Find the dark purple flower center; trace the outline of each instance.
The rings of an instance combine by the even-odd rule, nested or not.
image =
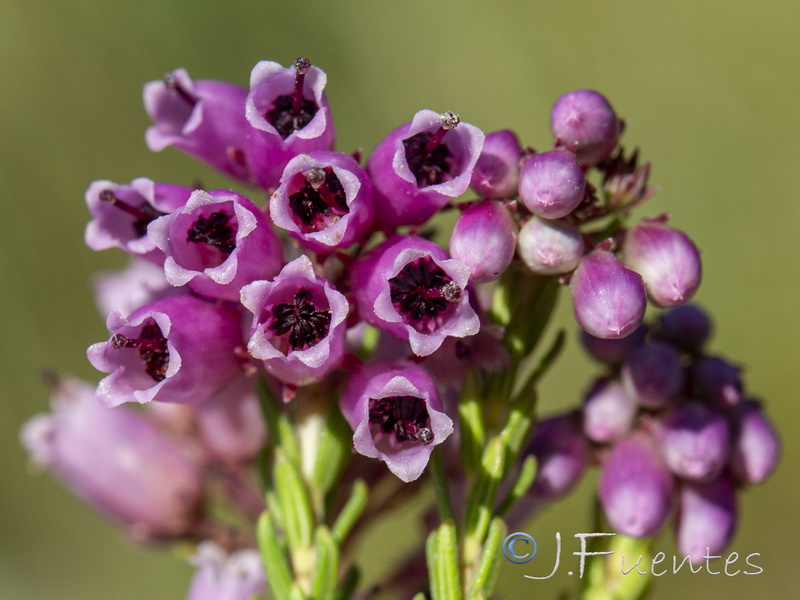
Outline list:
[[[144,364],[146,373],[155,381],[159,382],[165,379],[169,363],[169,353],[166,340],[157,324],[150,318],[142,328],[139,338],[130,338],[118,333],[112,336],[110,342],[114,349],[132,348],[137,350]]]
[[[452,154],[448,147],[442,143],[444,137],[446,133],[457,126],[460,120],[458,115],[449,111],[441,115],[441,125],[434,133],[428,132],[422,132],[403,140],[406,160],[410,170],[414,175],[419,188],[423,188],[452,179],[451,173],[454,167],[454,162]]]
[[[267,328],[280,336],[288,335],[288,344],[292,351],[303,350],[313,346],[329,334],[331,319],[331,310],[320,310],[314,305],[312,292],[305,288],[300,288],[294,296],[293,302],[278,304],[272,308],[272,320]]]
[[[231,253],[236,247],[236,232],[233,227],[229,225],[230,215],[223,211],[217,211],[212,213],[207,217],[201,216],[197,218],[187,233],[187,242],[200,243],[210,246],[227,255]]]
[[[393,435],[397,442],[417,441],[426,445],[433,442],[434,436],[430,426],[430,420],[425,401],[420,398],[412,396],[394,396],[378,399],[369,399],[368,417],[370,423],[386,434]]]
[[[305,75],[311,67],[310,61],[302,56],[295,60],[296,75],[293,93],[279,96],[275,100],[271,109],[263,113],[264,118],[276,129],[283,139],[306,126],[313,118],[319,110],[318,105],[312,100],[304,97],[303,90]]]
[[[303,233],[313,232],[323,230],[345,215],[349,213],[344,189],[339,179],[331,167],[309,169],[304,175],[304,182],[302,188],[289,196],[289,205],[297,223]]]
[[[394,277],[389,279],[390,297],[393,305],[405,322],[420,331],[431,331],[436,329],[454,304],[461,300],[462,290],[431,258],[426,256],[409,263]]]
[[[145,235],[150,222],[166,214],[157,210],[144,200],[136,206],[122,200],[109,188],[100,192],[99,199],[101,202],[106,203],[133,217],[132,226],[137,238]]]

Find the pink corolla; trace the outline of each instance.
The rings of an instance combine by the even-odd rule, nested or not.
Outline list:
[[[351,377],[341,395],[340,404],[345,418],[354,430],[353,440],[356,451],[362,455],[384,461],[389,469],[403,481],[408,482],[417,479],[426,467],[434,447],[444,441],[453,431],[453,422],[442,410],[442,405],[433,380],[424,368],[406,361],[390,362],[379,361],[365,365]]]
[[[434,352],[447,337],[466,337],[478,332],[480,325],[479,317],[470,304],[467,286],[470,275],[469,267],[460,261],[448,257],[447,253],[433,242],[413,236],[395,236],[378,246],[354,268],[351,281],[361,318],[373,325],[409,342],[413,352],[419,356],[426,356]]]
[[[261,594],[267,585],[261,555],[257,550],[247,548],[235,551],[229,554],[215,542],[205,541],[200,544],[190,561],[197,568],[186,600],[248,600]]]
[[[125,527],[132,536],[143,539],[165,538],[185,534],[198,516],[202,497],[202,480],[200,463],[175,441],[162,433],[156,425],[141,414],[126,407],[111,408],[104,406],[96,396],[94,385],[71,379],[59,382],[52,395],[52,413],[34,416],[23,428],[21,437],[34,462],[51,471],[75,494],[95,510],[111,520]]]
[[[163,80],[149,82],[144,88],[144,106],[154,123],[146,132],[146,141],[151,150],[160,151],[167,147],[172,146],[241,181],[250,182],[251,177],[245,155],[245,141],[251,129],[245,117],[245,101],[248,93],[245,88],[222,81],[206,80],[192,81],[185,69],[179,69],[167,75]]]
[[[266,189],[273,189],[277,186],[284,168],[293,157],[300,154],[332,149],[335,135],[332,117],[324,91],[327,80],[325,72],[310,63],[305,57],[299,57],[292,66],[286,68],[273,61],[261,61],[251,70],[250,87],[246,102],[246,117],[252,128],[247,144],[247,154],[257,183]]]
[[[412,121],[397,128],[381,141],[370,157],[367,168],[375,187],[376,222],[392,227],[407,224],[420,224],[428,219],[451,199],[462,195],[469,186],[472,174],[484,144],[484,134],[480,129],[467,123],[461,123],[457,114],[450,112],[440,114],[430,110],[421,110],[416,113]]]
[[[104,180],[95,181],[88,188],[85,195],[87,206],[93,218],[87,225],[85,233],[85,242],[92,250],[102,250],[115,247],[139,258],[143,258],[160,265],[164,263],[164,255],[146,235],[149,224],[160,217],[180,209],[190,197],[192,190],[179,185],[164,183],[156,183],[146,178],[136,178],[129,184],[118,184]]]
[[[107,326],[112,335],[108,341],[94,344],[87,351],[88,359],[96,369],[111,374],[99,382],[97,394],[107,406],[116,406],[125,402],[147,403],[153,400],[186,404],[198,404],[206,401],[231,379],[241,371],[241,361],[235,350],[243,345],[237,310],[189,296],[177,296],[163,299],[144,306],[127,316],[114,311],[108,316]]]
[[[148,228],[148,237],[166,256],[164,268],[168,282],[175,286],[189,285],[196,293],[210,297],[236,301],[243,286],[253,281],[272,277],[280,270],[283,260],[283,250],[280,240],[259,208],[244,196],[225,190],[202,191],[198,190],[193,193],[184,207],[179,211],[154,221]]]
[[[274,281],[255,281],[241,289],[241,303],[254,315],[247,349],[252,356],[263,361],[266,371],[287,384],[304,385],[321,379],[340,364],[344,350],[344,336],[349,305],[345,297],[326,280],[315,273],[310,260],[304,255],[285,265]]]
[[[290,235],[315,252],[329,253],[338,248],[346,248],[366,233],[373,218],[372,197],[372,185],[366,173],[351,156],[341,153],[320,151],[297,156],[291,160],[284,171],[278,188],[273,194],[269,202],[270,215],[275,225],[287,231]]]

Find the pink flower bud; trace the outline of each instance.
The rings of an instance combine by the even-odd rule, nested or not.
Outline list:
[[[472,173],[471,182],[471,187],[480,195],[487,198],[505,198],[512,197],[516,194],[519,169],[519,162],[522,152],[519,142],[515,133],[510,130],[502,130],[486,134],[483,149]]]
[[[636,273],[626,268],[608,251],[596,250],[583,258],[572,277],[570,285],[575,318],[584,330],[595,337],[606,339],[617,339],[625,337],[638,328],[644,316],[646,307],[646,296],[641,277]]]
[[[535,273],[542,275],[547,275],[567,273],[575,269],[579,263],[584,253],[584,241],[578,229],[572,225],[559,220],[550,220],[533,217],[526,222],[520,230],[518,240],[518,248],[519,254],[525,264]]]
[[[550,120],[551,129],[557,144],[575,153],[580,163],[586,166],[596,165],[602,162],[610,155],[617,143],[620,130],[620,124],[614,111],[604,96],[595,91],[584,89],[570,92],[561,96],[555,103],[551,111]]]
[[[489,282],[498,279],[512,261],[515,252],[517,227],[506,208],[501,204],[487,200],[466,209],[459,217],[450,236],[449,248],[452,257],[465,263],[470,269],[470,281],[477,283]]]
[[[677,542],[680,553],[695,562],[702,562],[708,556],[718,555],[722,553],[733,536],[737,519],[736,491],[731,479],[726,473],[719,478],[709,482],[684,482],[681,487],[679,510],[677,525]]]
[[[583,200],[586,182],[582,169],[571,153],[559,150],[530,156],[523,164],[519,176],[519,198],[531,212],[538,216],[548,219],[558,219],[571,213]]]

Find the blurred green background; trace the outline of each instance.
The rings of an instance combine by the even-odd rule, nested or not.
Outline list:
[[[82,243],[87,214],[82,193],[94,178],[125,182],[139,176],[188,184],[200,176],[207,187],[224,184],[204,167],[171,150],[151,155],[142,140],[148,121],[141,104],[142,84],[182,65],[196,78],[218,78],[247,85],[250,69],[261,58],[287,63],[302,53],[327,71],[340,150],[372,149],[385,133],[421,108],[452,110],[484,130],[515,127],[524,142],[541,149],[549,145],[548,110],[558,95],[581,86],[602,90],[629,125],[623,141],[654,161],[653,181],[661,190],[642,214],[672,211],[674,225],[690,233],[704,252],[705,281],[696,299],[713,310],[718,327],[713,346],[744,364],[750,390],[764,398],[786,444],[782,467],[769,483],[742,494],[740,529],[731,547],[742,555],[759,551],[764,573],[758,576],[666,575],[656,582],[653,598],[692,597],[716,598],[793,597],[800,484],[795,476],[800,448],[797,436],[800,340],[798,257],[800,130],[800,5],[783,1],[562,2],[354,1],[263,2],[192,0],[121,2],[94,0],[42,2],[0,0],[0,180],[2,184],[0,332],[0,466],[3,484],[0,502],[0,599],[171,599],[184,597],[191,570],[164,551],[150,552],[130,545],[46,476],[32,477],[16,436],[21,422],[46,408],[46,394],[37,377],[43,367],[98,380],[85,358],[85,347],[105,337],[104,319],[96,313],[88,283],[94,271],[123,266],[124,258],[117,252],[91,253]],[[565,570],[548,582],[525,581],[523,574],[542,575],[550,571],[554,533],[589,531],[590,478],[575,495],[526,528],[542,543],[543,563],[503,567],[498,592],[508,599],[551,598],[575,583]],[[573,334],[569,350],[542,389],[542,405],[548,410],[576,403],[593,368],[580,354]],[[363,551],[380,570],[410,542],[386,527],[368,538]],[[566,296],[559,317],[575,333]],[[673,552],[671,535],[665,535],[656,549]],[[576,548],[565,538],[564,561]]]

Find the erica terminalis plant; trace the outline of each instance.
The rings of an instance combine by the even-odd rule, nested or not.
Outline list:
[[[747,389],[735,361],[708,349],[712,326],[708,311],[689,303],[701,285],[701,254],[689,235],[670,226],[668,213],[635,220],[630,213],[653,197],[649,164],[619,144],[624,125],[604,95],[590,89],[558,97],[549,116],[553,137],[538,153],[510,129],[485,133],[453,112],[422,109],[385,135],[369,156],[334,149],[334,119],[325,95],[327,74],[302,56],[288,67],[264,60],[255,66],[247,86],[192,78],[182,68],[144,86],[144,105],[154,124],[146,132],[147,145],[156,152],[172,145],[233,179],[231,189],[205,190],[139,177],[124,185],[100,179],[88,185],[86,244],[97,251],[115,247],[131,255],[127,270],[99,275],[94,288],[110,334],[86,351],[100,382],[51,379],[51,412],[30,419],[21,436],[33,459],[135,542],[191,545],[196,573],[188,589],[189,600],[404,598],[446,600],[491,598],[503,562],[500,550],[505,535],[572,491],[588,468],[600,469],[595,509],[598,528],[618,533],[607,546],[645,551],[671,522],[680,552],[694,560],[722,551],[734,536],[740,490],[770,477],[780,457],[780,442],[762,404]],[[437,500],[420,523],[427,533],[377,587],[364,587],[357,549],[364,533],[431,487]],[[557,301],[569,295],[583,347],[600,367],[581,401],[567,402],[557,415],[537,415],[537,387],[573,334],[547,328]],[[610,576],[598,557],[575,595],[634,599],[646,594],[646,580],[632,586]]]

